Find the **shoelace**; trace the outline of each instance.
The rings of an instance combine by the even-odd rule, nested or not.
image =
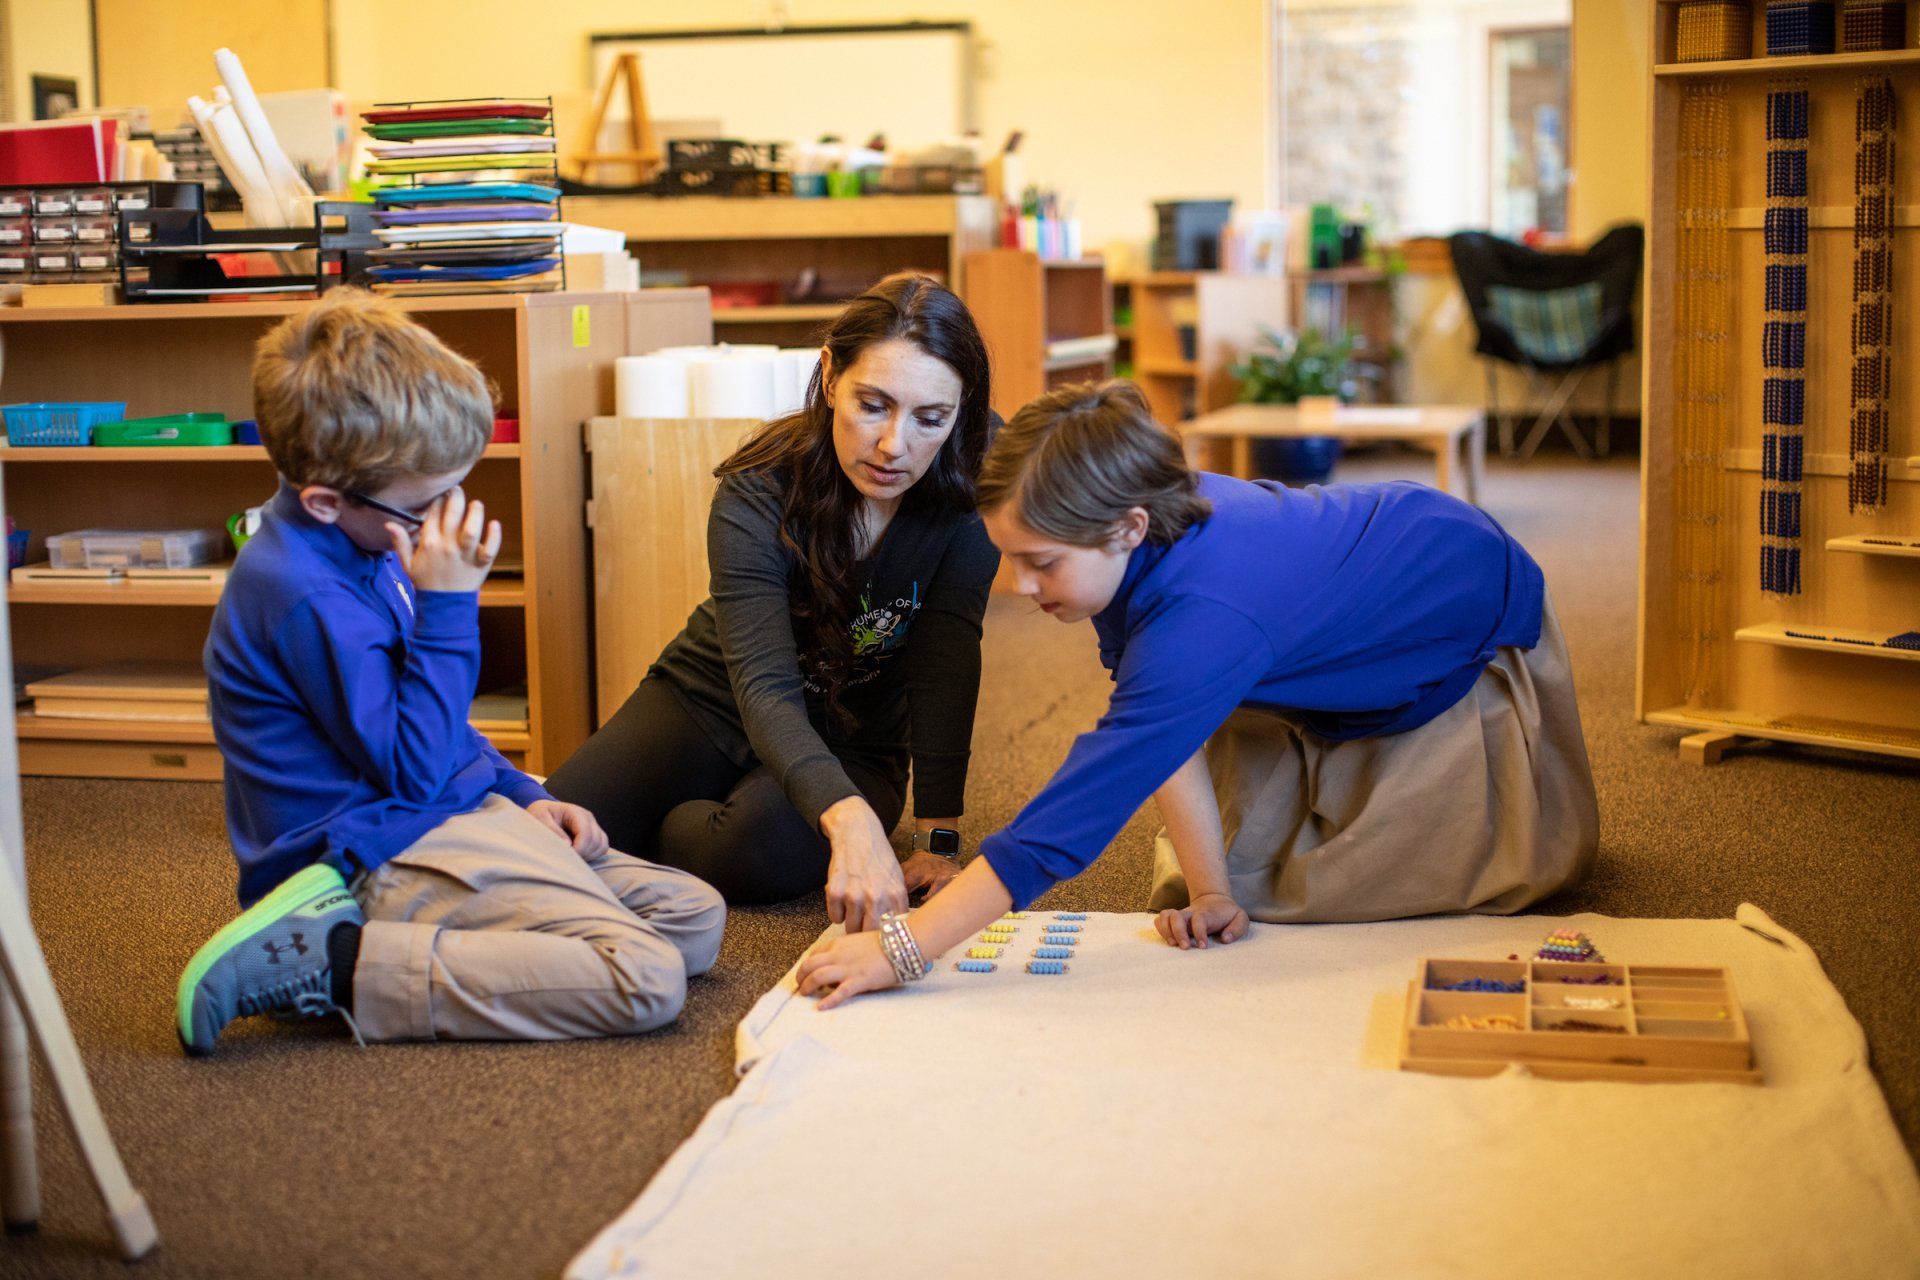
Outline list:
[[[247,1016],[263,1013],[292,1013],[301,1017],[320,1017],[337,1012],[346,1022],[357,1044],[364,1049],[367,1045],[350,1011],[335,1004],[332,999],[330,970],[316,970],[271,986],[256,995],[241,998],[237,1005],[239,1015]]]

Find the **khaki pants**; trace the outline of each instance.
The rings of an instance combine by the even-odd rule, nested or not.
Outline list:
[[[718,893],[692,875],[613,851],[587,862],[563,839],[510,801],[493,795],[477,810],[450,819],[382,866],[353,880],[353,891],[367,917],[354,976],[353,1013],[367,1040],[444,1039],[558,1039],[638,1033],[672,1022],[684,1003],[687,978],[710,968],[720,947],[726,909]]]
[[[1598,812],[1564,641],[1550,600],[1546,600],[1540,642],[1533,650],[1501,649],[1461,701],[1426,725],[1403,734],[1335,743],[1319,738],[1282,713],[1245,707],[1233,714],[1205,747],[1225,832],[1229,877],[1234,897],[1253,919],[1270,922],[1355,922],[1464,911],[1513,913],[1584,877],[1598,846]],[[1151,905],[1155,909],[1187,905],[1187,889],[1164,829],[1157,839]]]

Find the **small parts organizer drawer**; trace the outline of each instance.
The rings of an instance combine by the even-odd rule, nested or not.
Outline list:
[[[1465,1075],[1492,1075],[1517,1062],[1538,1075],[1574,1079],[1759,1083],[1746,1020],[1725,969],[1588,963],[1427,959],[1411,991],[1402,1040],[1401,1069]]]

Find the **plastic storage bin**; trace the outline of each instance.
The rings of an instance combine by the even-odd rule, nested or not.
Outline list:
[[[57,569],[157,568],[180,569],[215,562],[222,554],[222,536],[218,531],[205,529],[147,530],[88,529],[47,537],[46,544],[49,560]]]
[[[94,428],[103,423],[117,422],[124,418],[125,402],[78,402],[70,403],[36,402],[4,406],[0,411],[5,423],[8,443],[12,446],[83,446],[91,443]]]
[[[184,413],[159,417],[134,419],[102,424],[95,429],[93,443],[102,447],[173,446],[222,446],[233,444],[233,429],[221,413]]]

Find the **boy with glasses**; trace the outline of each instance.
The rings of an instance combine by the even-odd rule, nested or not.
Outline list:
[[[178,1032],[189,1054],[205,1054],[233,1018],[253,1013],[343,1014],[361,1039],[545,1039],[636,1033],[670,1022],[682,1008],[688,976],[706,971],[718,952],[725,910],[717,893],[695,877],[614,851],[590,812],[558,801],[509,763],[467,722],[480,667],[478,592],[501,545],[501,527],[458,487],[485,449],[494,412],[481,372],[391,305],[345,288],[268,332],[255,351],[255,410],[281,485],[229,577],[204,654],[213,726],[226,763],[226,808],[245,912],[198,951],[179,982]]]

